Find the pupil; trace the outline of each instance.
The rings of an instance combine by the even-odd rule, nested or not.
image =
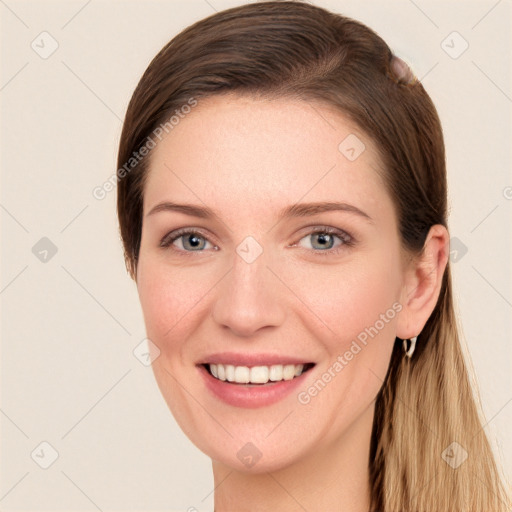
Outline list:
[[[327,239],[331,236],[328,234],[321,234],[319,235],[318,236],[319,240],[321,244],[325,244],[327,240],[327,244],[328,242],[328,240]]]
[[[197,247],[200,243],[198,237],[194,235],[190,235],[188,239],[190,244],[193,246],[191,247]]]

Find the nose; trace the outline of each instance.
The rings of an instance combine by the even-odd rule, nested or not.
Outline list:
[[[285,317],[285,301],[283,295],[283,285],[276,276],[267,266],[268,262],[264,251],[256,260],[249,263],[235,253],[232,268],[215,289],[217,293],[216,299],[214,302],[212,315],[216,324],[224,328],[229,328],[236,336],[245,337],[253,336],[262,328],[271,326],[276,327],[283,324]]]

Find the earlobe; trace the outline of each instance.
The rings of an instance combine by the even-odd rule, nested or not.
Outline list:
[[[422,251],[416,258],[412,259],[405,273],[404,285],[402,291],[401,302],[403,306],[397,325],[397,336],[402,339],[407,339],[419,335],[435,307],[439,296],[444,274],[448,260],[449,250],[449,235],[445,226],[437,224],[431,227],[428,234]]]

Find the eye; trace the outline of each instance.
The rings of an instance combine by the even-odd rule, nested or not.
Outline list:
[[[340,229],[325,226],[316,228],[307,235],[299,240],[299,243],[306,239],[306,249],[310,249],[317,254],[335,254],[353,245],[355,241],[351,235]],[[159,246],[163,248],[171,248],[185,253],[198,252],[204,252],[208,243],[214,250],[218,250],[200,231],[189,228],[183,228],[168,234],[161,240]],[[293,243],[292,247],[298,245]],[[336,239],[339,241],[336,245]]]
[[[205,245],[210,242],[199,232],[195,230],[187,228],[184,228],[167,234],[161,241],[159,245],[163,248],[167,248],[174,244],[174,242],[180,242],[178,245],[176,250],[180,250],[184,252],[204,252],[201,250],[206,248]]]
[[[299,243],[304,240],[307,240],[306,249],[311,249],[318,253],[325,253],[330,254],[337,253],[349,246],[354,245],[354,239],[346,232],[336,228],[326,227],[321,227],[314,230],[300,240]],[[336,239],[340,240],[336,245]]]

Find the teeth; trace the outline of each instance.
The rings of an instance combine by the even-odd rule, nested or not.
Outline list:
[[[295,365],[285,365],[283,369],[283,376],[284,380],[290,380],[294,378],[295,374]]]
[[[263,384],[269,381],[269,368],[265,366],[259,366],[257,367],[252,367],[250,373],[250,383],[256,383]]]
[[[234,381],[237,383],[249,383],[250,381],[250,370],[248,367],[242,366],[237,366],[239,367],[235,367],[234,377]]]
[[[235,378],[235,367],[232,365],[225,365],[226,375],[226,380],[228,380],[230,382],[234,382]]]
[[[212,375],[220,380],[243,384],[265,384],[270,381],[274,382],[284,380],[290,380],[301,375],[304,368],[303,364],[294,365],[292,364],[285,365],[257,366],[253,367],[216,364],[208,364],[209,368]]]
[[[275,365],[270,367],[269,376],[269,380],[272,381],[278,381],[283,380],[283,366],[281,365]]]

